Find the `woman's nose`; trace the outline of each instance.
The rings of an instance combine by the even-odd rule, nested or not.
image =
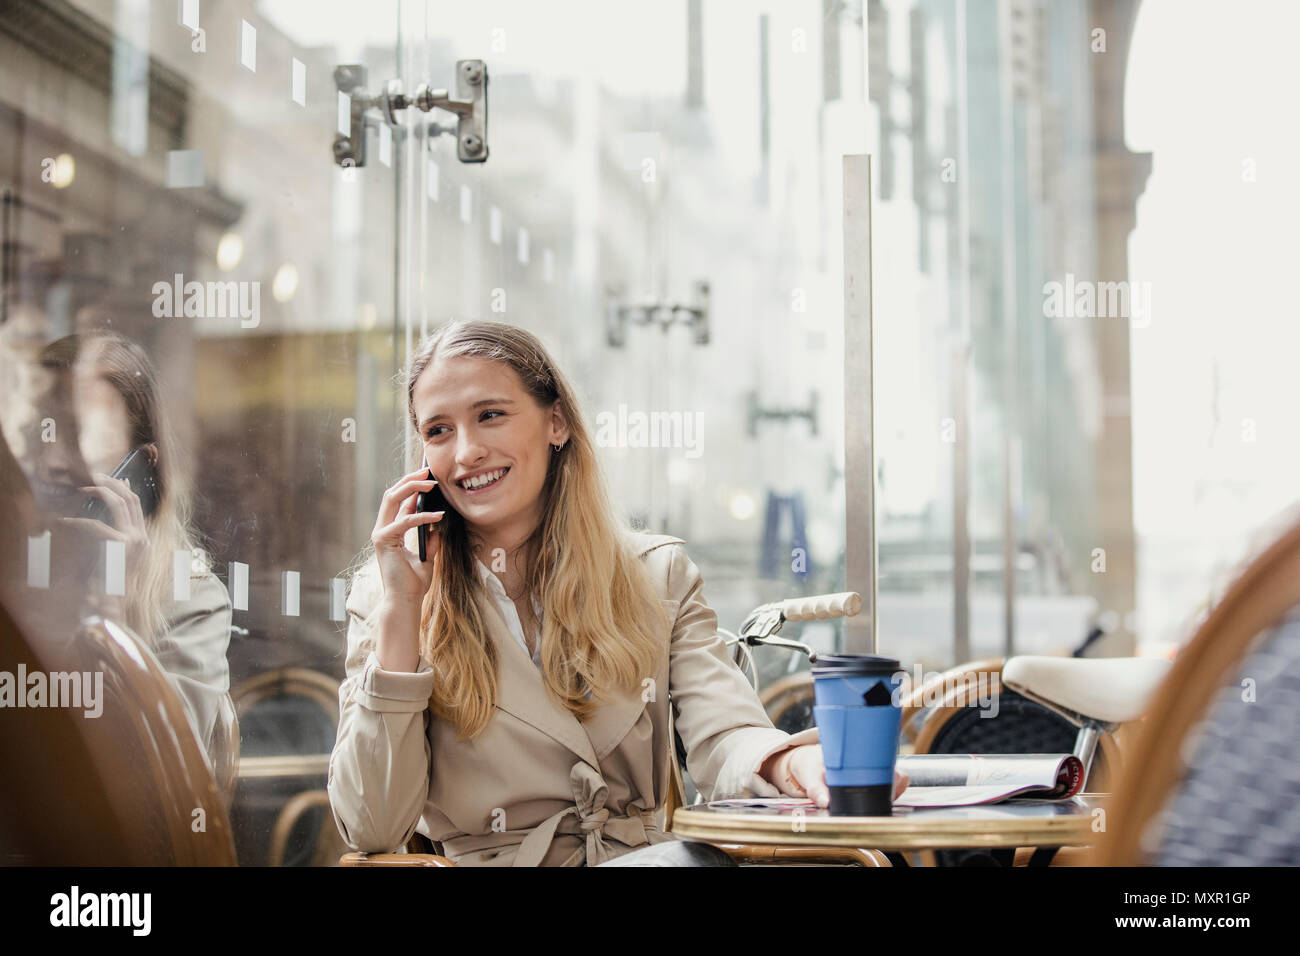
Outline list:
[[[462,432],[462,436],[458,442],[456,460],[461,468],[470,467],[482,460],[486,451],[482,443],[472,435]]]

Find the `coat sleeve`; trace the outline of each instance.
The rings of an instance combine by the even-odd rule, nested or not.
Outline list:
[[[214,574],[191,577],[191,597],[185,601],[173,602],[167,606],[167,627],[154,649],[157,658],[180,697],[195,733],[205,748],[210,748],[212,733],[223,698],[229,698],[230,674],[227,656],[232,618],[232,607],[226,587]]]
[[[391,852],[408,842],[418,825],[429,791],[431,754],[427,733],[427,708],[434,681],[432,668],[422,659],[416,672],[393,672],[382,669],[374,650],[374,636],[369,618],[383,589],[373,562],[355,577],[346,604],[348,626],[347,639],[346,678],[340,686],[340,716],[337,736],[329,764],[327,790],[334,819],[347,846],[360,852]]]
[[[745,675],[736,665],[717,628],[717,615],[704,599],[701,574],[681,543],[665,545],[672,549],[667,593],[680,601],[670,649],[670,691],[676,728],[687,751],[687,771],[706,800],[753,796],[778,797],[781,793],[757,773],[767,757],[793,746],[818,742],[816,727],[791,735],[774,727]]]

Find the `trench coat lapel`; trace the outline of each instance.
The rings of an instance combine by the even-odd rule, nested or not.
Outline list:
[[[649,702],[644,689],[610,691],[588,720],[581,722],[552,698],[539,678],[539,671],[514,637],[496,602],[481,589],[475,589],[500,661],[497,706],[547,734],[594,767],[599,767],[599,761],[615,748],[637,721]],[[643,561],[657,548],[683,539],[665,535],[642,535],[635,545],[637,555]],[[672,626],[664,633],[664,651],[659,674],[647,675],[657,682],[652,691],[656,694],[667,694],[667,660]],[[675,621],[681,603],[660,594],[669,622]],[[652,570],[651,577],[658,581],[663,573]]]
[[[510,632],[508,625],[495,601],[481,589],[476,589],[480,608],[488,627],[490,638],[496,646],[499,663],[496,707],[544,732],[593,766],[598,766],[597,755],[580,722],[547,692],[540,678],[538,669]]]
[[[649,698],[643,700],[643,691],[638,688],[633,693],[622,689],[607,693],[593,714],[580,724],[598,758],[603,758],[617,746],[636,722],[646,706]],[[659,683],[659,675],[646,675]]]

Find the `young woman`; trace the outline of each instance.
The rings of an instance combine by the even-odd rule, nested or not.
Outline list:
[[[614,860],[662,865],[730,865],[725,853],[705,844],[686,844],[662,830],[657,815],[670,785],[669,695],[692,778],[708,800],[750,794],[808,796],[824,807],[829,799],[815,727],[792,736],[774,728],[746,678],[730,659],[702,590],[702,577],[679,537],[627,532],[615,516],[601,479],[595,449],[571,387],[538,339],[523,329],[496,322],[458,322],[443,326],[412,356],[406,380],[408,410],[427,464],[396,481],[384,494],[371,540],[374,551],[350,587],[347,676],[340,690],[340,723],[327,783],[334,817],[349,847],[366,852],[392,852],[419,830],[459,865],[596,865]],[[446,501],[437,512],[416,512],[416,494],[437,489]],[[426,534],[428,560],[422,563],[407,542]]]
[[[44,410],[38,414],[12,409],[28,425],[17,428],[23,450],[22,463],[43,516],[57,527],[52,582],[65,593],[75,593],[85,604],[84,610],[125,624],[153,651],[179,695],[196,734],[211,753],[213,728],[229,686],[228,650],[232,607],[224,584],[206,568],[191,568],[188,597],[177,600],[174,589],[174,552],[194,552],[195,542],[188,526],[188,490],[153,364],[140,346],[113,331],[94,329],[61,338],[43,348],[36,362],[45,383],[31,399]],[[126,568],[124,596],[104,594],[102,571],[95,574],[100,539],[123,542]],[[157,487],[150,493],[110,474],[136,448],[147,456]],[[88,495],[103,502],[102,520],[82,515]],[[45,420],[57,426],[53,441],[42,440],[32,433]],[[144,514],[141,495],[153,503],[148,515]]]

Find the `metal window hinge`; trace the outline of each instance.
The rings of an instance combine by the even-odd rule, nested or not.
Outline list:
[[[441,109],[456,115],[457,156],[462,163],[485,163],[489,153],[487,141],[487,96],[488,72],[484,61],[477,59],[456,61],[456,97],[444,89],[432,89],[424,82],[410,95],[403,93],[400,80],[390,80],[381,92],[372,95],[367,89],[367,68],[358,64],[346,64],[336,67],[334,74],[337,91],[348,98],[348,133],[337,132],[333,144],[334,163],[346,167],[366,166],[366,127],[378,121],[366,115],[368,110],[377,110],[382,120],[391,126],[401,127],[396,113],[413,106],[424,112]],[[428,130],[434,135],[452,130],[436,123],[429,123]]]
[[[672,302],[657,300],[626,301],[621,286],[613,285],[606,288],[605,311],[607,343],[612,347],[623,347],[626,343],[628,325],[658,325],[665,333],[672,324],[687,324],[693,329],[695,345],[708,345],[710,341],[710,315],[709,306],[710,286],[708,280],[696,280],[692,286],[692,296],[690,302]]]

